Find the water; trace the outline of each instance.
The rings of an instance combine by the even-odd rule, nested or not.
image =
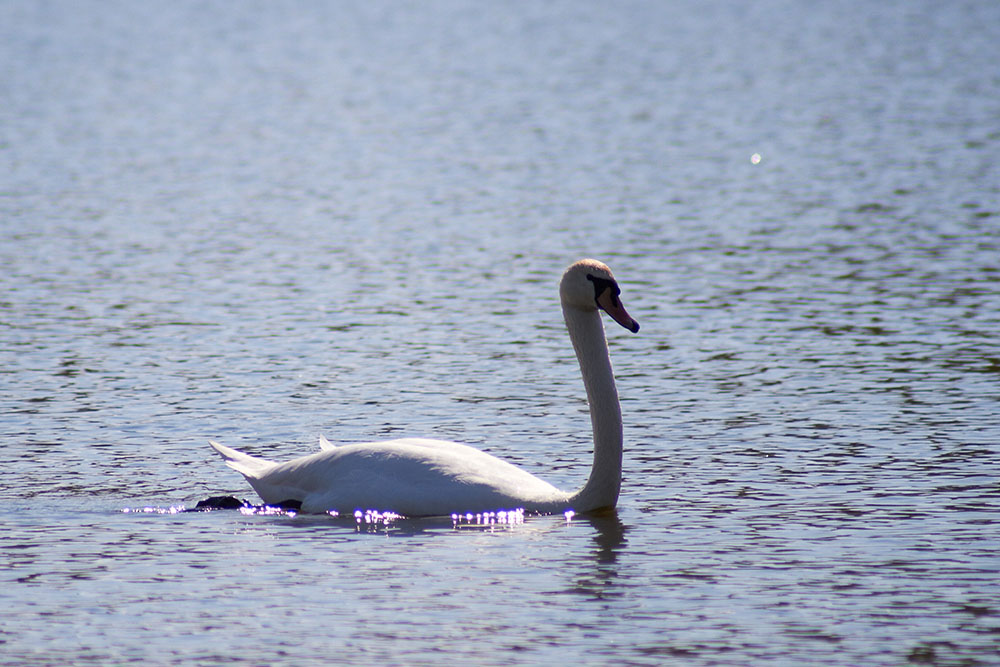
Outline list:
[[[8,3],[0,4],[0,372],[1,654],[6,664],[178,662],[521,663],[952,665],[1000,663],[1000,343],[1000,6],[995,3],[488,3],[323,5],[291,3]],[[565,264],[592,255],[612,265],[641,334],[608,328],[626,425],[624,496],[611,518],[528,517],[521,523],[477,527],[424,519],[372,524],[328,517],[168,511],[215,494],[253,495],[208,447],[208,437],[278,460],[315,450],[319,433],[341,443],[407,434],[451,438],[488,449],[567,489],[582,484],[590,457],[585,402],[558,308],[556,284]]]

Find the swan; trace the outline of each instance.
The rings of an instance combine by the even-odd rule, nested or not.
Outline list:
[[[407,438],[336,446],[320,436],[320,451],[279,464],[209,441],[229,467],[241,473],[266,504],[300,503],[300,512],[315,513],[334,511],[343,514],[363,510],[389,511],[409,517],[434,516],[518,509],[544,514],[568,511],[584,513],[614,508],[620,492],[623,436],[620,406],[600,311],[604,311],[619,324],[635,334],[640,325],[628,315],[619,298],[620,289],[609,268],[598,260],[583,259],[566,268],[559,287],[564,320],[581,369],[588,400],[593,432],[593,465],[585,486],[570,494],[497,457],[460,443],[422,438]]]

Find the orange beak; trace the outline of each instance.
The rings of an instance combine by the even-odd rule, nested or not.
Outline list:
[[[608,287],[596,299],[597,305],[603,310],[619,324],[633,333],[639,332],[639,325],[627,312],[612,288]]]

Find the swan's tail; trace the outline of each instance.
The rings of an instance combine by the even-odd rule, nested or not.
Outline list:
[[[239,472],[249,479],[258,479],[269,470],[273,468],[276,464],[265,459],[254,457],[234,449],[222,445],[210,439],[209,443],[222,457],[229,467]]]

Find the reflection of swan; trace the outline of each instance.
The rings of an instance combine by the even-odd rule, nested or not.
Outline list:
[[[300,502],[303,512],[352,512],[357,509],[390,510],[408,516],[427,516],[521,508],[527,511],[547,513],[570,509],[582,513],[616,506],[620,488],[622,453],[622,425],[620,408],[599,308],[624,327],[636,333],[640,326],[627,314],[618,297],[620,291],[608,267],[596,260],[581,260],[568,267],[559,286],[565,322],[577,355],[589,401],[594,441],[594,462],[586,485],[576,493],[568,494],[509,463],[471,447],[453,442],[416,438],[336,446],[321,438],[321,452],[278,464],[209,442],[230,467],[241,473],[266,503]]]
[[[622,523],[616,511],[613,510],[607,513],[593,514],[586,517],[595,530],[594,541],[597,547],[594,551],[597,563],[604,565],[608,565],[616,562],[618,554],[626,543],[625,535],[629,528]],[[605,576],[604,581],[609,579]]]
[[[571,591],[585,596],[589,599],[606,600],[623,596],[627,591],[622,584],[628,575],[620,571],[617,563],[618,555],[623,552],[627,541],[625,536],[630,528],[623,524],[618,515],[617,511],[613,509],[607,512],[594,513],[566,522],[565,526],[587,524],[593,529],[592,537],[596,548],[591,551],[592,562],[586,558],[576,559],[574,566],[567,570],[572,576]]]

